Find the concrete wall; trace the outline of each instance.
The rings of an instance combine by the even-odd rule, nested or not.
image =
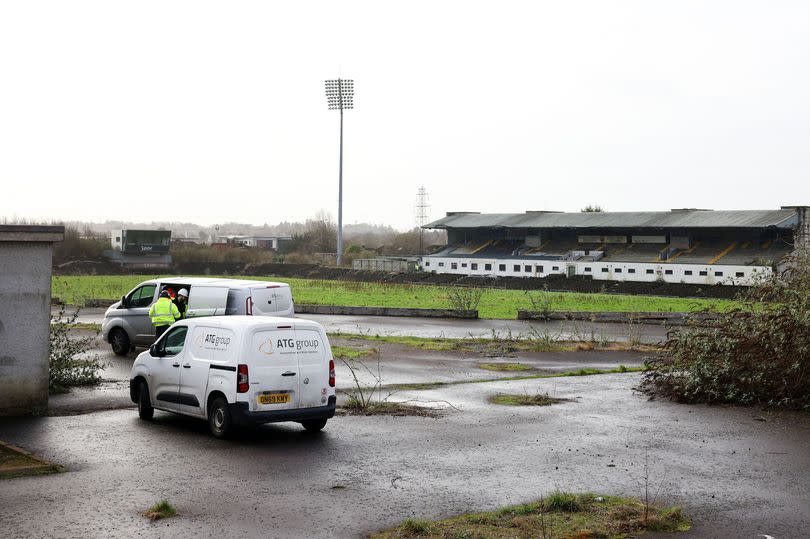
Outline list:
[[[62,241],[63,227],[30,227],[0,226],[0,415],[19,415],[43,412],[48,406],[48,370],[51,286],[52,241]]]
[[[520,277],[545,277],[549,275],[568,275],[572,273],[576,275],[589,276],[597,280],[653,282],[660,280],[673,283],[704,284],[708,285],[721,284],[750,285],[761,275],[770,275],[772,271],[771,267],[759,266],[715,265],[586,261],[548,260],[539,260],[528,258],[492,259],[453,257],[425,257],[422,264],[423,270],[429,272],[468,275],[486,275]]]

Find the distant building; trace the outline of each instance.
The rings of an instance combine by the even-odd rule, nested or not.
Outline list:
[[[217,243],[256,248],[279,251],[279,246],[284,242],[293,240],[288,236],[256,236],[234,235],[217,236]]]
[[[161,230],[146,230],[120,229],[111,231],[111,243],[112,249],[104,252],[105,258],[125,266],[143,268],[167,268],[171,263],[172,259],[169,253],[171,240],[171,231]]]

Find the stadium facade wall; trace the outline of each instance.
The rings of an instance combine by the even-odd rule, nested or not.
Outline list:
[[[422,270],[428,272],[467,275],[525,277],[545,277],[551,275],[587,276],[597,280],[683,283],[709,285],[723,284],[738,285],[751,285],[758,279],[772,274],[772,268],[767,266],[647,263],[588,261],[542,260],[523,258],[498,259],[453,257],[431,257],[422,258]]]

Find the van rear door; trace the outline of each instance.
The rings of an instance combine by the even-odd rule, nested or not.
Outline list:
[[[258,287],[254,287],[250,289],[252,297],[252,314],[259,315],[279,316],[281,317],[292,316],[290,287],[286,285],[274,284]]]
[[[196,285],[190,289],[186,317],[225,315],[226,311],[228,292],[228,287]]]
[[[278,312],[275,293],[278,285],[263,285],[260,287],[254,287],[250,288],[252,313],[254,315],[265,315],[276,316]]]
[[[247,395],[250,411],[266,411],[299,408],[299,388],[300,380],[298,358],[296,351],[296,335],[292,325],[280,325],[275,328],[256,331],[252,336],[248,367],[250,389]]]
[[[326,406],[329,393],[329,361],[331,357],[331,350],[325,336],[315,328],[296,328],[295,334],[300,376],[299,389],[299,408]]]

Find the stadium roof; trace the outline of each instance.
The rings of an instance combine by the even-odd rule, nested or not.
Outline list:
[[[475,212],[449,212],[446,217],[423,226],[423,228],[437,229],[460,228],[649,228],[654,229],[677,228],[792,228],[798,223],[796,209],[783,208],[778,210],[745,210],[721,211],[688,209],[657,212],[535,212],[500,214],[483,214]]]

